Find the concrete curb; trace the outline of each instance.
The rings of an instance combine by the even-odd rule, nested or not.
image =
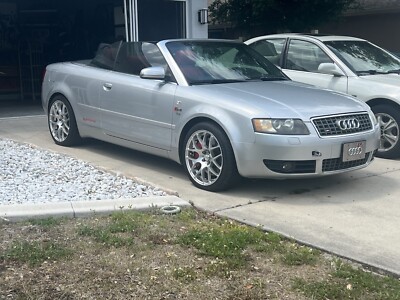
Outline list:
[[[150,197],[142,197],[127,199],[99,200],[91,201],[71,201],[52,203],[23,204],[17,205],[0,205],[0,218],[4,221],[19,221],[34,218],[59,217],[68,217],[72,218],[77,217],[81,217],[96,214],[106,214],[123,210],[143,210],[155,208],[161,208],[165,206],[172,206],[187,207],[192,205],[189,202],[176,196],[154,196]]]

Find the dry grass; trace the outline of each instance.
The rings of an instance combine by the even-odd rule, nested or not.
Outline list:
[[[193,209],[188,209],[176,215],[163,215],[154,210],[150,212],[122,212],[107,216],[97,216],[81,219],[49,219],[18,223],[0,223],[0,299],[214,299],[342,299],[343,295],[348,299],[399,299],[400,289],[397,279],[377,276],[350,268],[356,274],[365,274],[373,283],[362,286],[352,282],[351,272],[345,276],[336,276],[338,269],[344,270],[341,263],[308,247],[304,247],[273,234],[200,212]],[[386,295],[379,289],[372,290],[370,286],[385,285]]]

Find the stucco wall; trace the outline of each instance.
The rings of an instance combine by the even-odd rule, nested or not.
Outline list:
[[[198,20],[198,12],[200,9],[207,8],[207,0],[189,0],[187,1],[188,23],[187,25],[188,29],[188,38],[207,38],[208,36],[208,25],[206,24],[200,24]]]

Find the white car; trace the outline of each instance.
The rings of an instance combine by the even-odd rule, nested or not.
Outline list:
[[[349,94],[366,102],[372,109],[380,124],[381,132],[380,144],[377,156],[385,158],[393,158],[400,157],[400,141],[399,137],[400,111],[400,59],[389,52],[365,40],[352,37],[297,34],[278,34],[256,37],[245,42],[284,71],[283,72],[293,80]]]

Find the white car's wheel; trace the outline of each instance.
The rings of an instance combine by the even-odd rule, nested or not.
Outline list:
[[[387,105],[379,105],[371,107],[378,121],[380,128],[381,132],[380,145],[376,156],[383,158],[395,158],[400,156],[400,137],[399,132],[400,116],[400,112],[397,108]]]
[[[70,146],[78,143],[81,139],[76,123],[75,115],[70,104],[66,98],[61,95],[57,95],[51,100],[49,108],[48,119],[48,124],[51,135],[55,143],[59,145],[66,146]]]
[[[183,144],[181,155],[185,169],[188,174],[190,179],[195,186],[202,189],[210,191],[219,191],[227,189],[235,182],[238,177],[236,163],[230,141],[222,129],[212,123],[202,122],[192,127],[187,134]]]

